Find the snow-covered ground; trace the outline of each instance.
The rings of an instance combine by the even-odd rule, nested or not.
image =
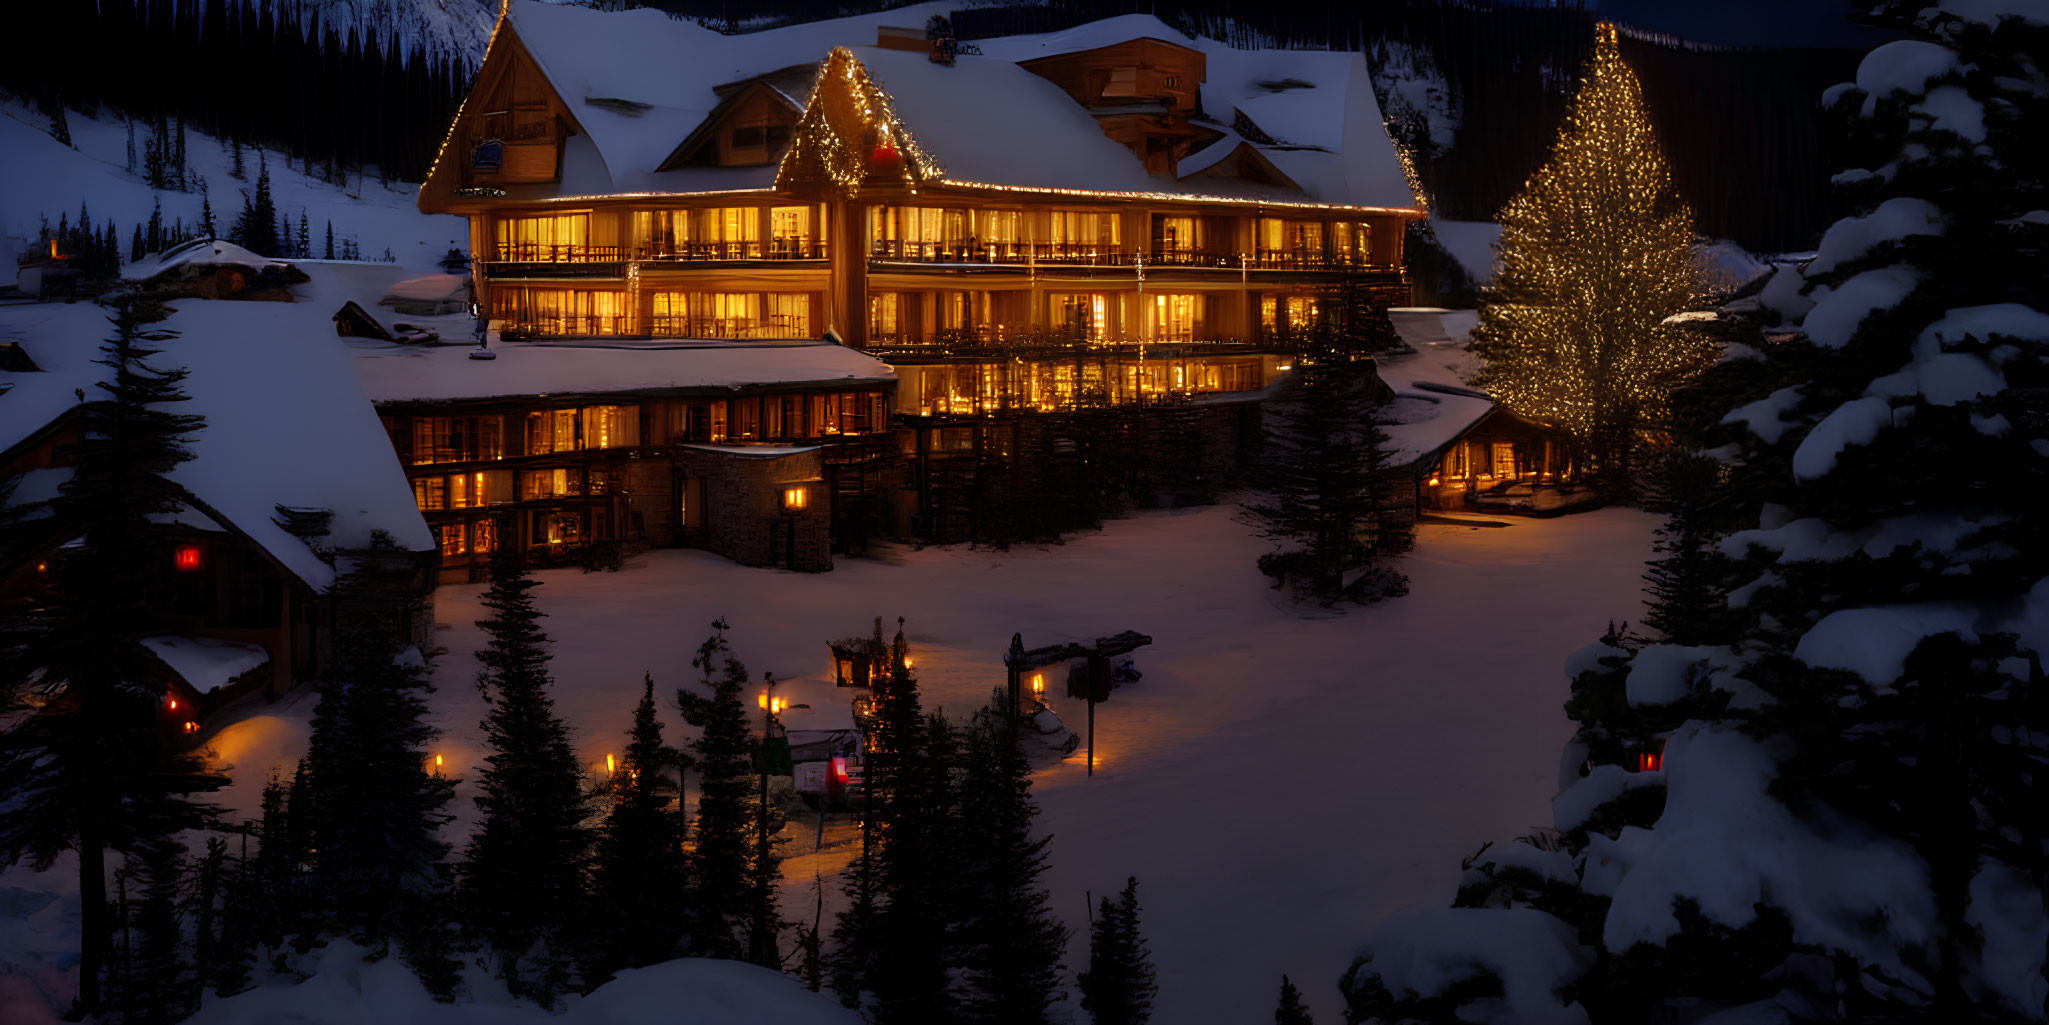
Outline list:
[[[1298,980],[1320,1018],[1338,1020],[1335,980],[1378,919],[1406,903],[1443,905],[1455,887],[1459,858],[1477,846],[1548,822],[1556,756],[1565,739],[1563,657],[1598,636],[1610,619],[1635,618],[1652,517],[1625,509],[1494,527],[1424,525],[1406,565],[1413,593],[1380,606],[1327,616],[1282,606],[1252,565],[1262,545],[1223,507],[1136,516],[1059,546],[1000,553],[959,548],[897,551],[884,560],[845,560],[825,576],[743,568],[699,551],[660,551],[631,560],[622,573],[543,572],[538,593],[554,643],[558,703],[589,766],[618,750],[643,671],[653,671],[676,739],[671,695],[713,617],[728,618],[734,650],[756,676],[774,671],[785,695],[812,708],[784,713],[793,730],[844,724],[850,692],[834,692],[826,640],[867,631],[874,615],[904,618],[927,703],[964,715],[1003,680],[999,657],[1016,631],[1029,647],[1135,629],[1155,638],[1137,657],[1145,678],[1099,709],[1097,777],[1085,778],[1080,754],[1047,766],[1038,783],[1046,827],[1053,831],[1052,904],[1076,930],[1068,965],[1086,963],[1084,900],[1137,874],[1161,985],[1158,1021],[1257,1021],[1269,1014],[1281,972]],[[473,773],[482,708],[473,685],[480,585],[438,590],[435,713],[447,772]],[[264,776],[301,753],[313,700],[303,691],[223,729],[209,743],[238,779],[226,802],[253,811]],[[49,949],[67,911],[17,895],[22,917],[0,958]],[[791,848],[785,913],[809,915],[815,868],[830,872],[845,855]],[[0,878],[0,894],[70,890],[68,881],[15,871]],[[1079,709],[1056,695],[1052,705],[1080,726]],[[474,814],[464,793],[461,826]]]
[[[161,201],[166,228],[177,218],[196,231],[203,201],[196,182],[190,192],[152,190],[139,173],[127,171],[127,124],[108,108],[96,119],[74,111],[67,116],[74,147],[67,148],[46,133],[41,115],[11,98],[0,100],[0,284],[11,284],[17,255],[34,246],[42,216],[55,228],[61,214],[75,222],[82,200],[97,228],[113,217],[122,241],[124,261],[134,225],[147,221],[156,199]],[[272,151],[267,159],[275,205],[295,230],[302,210],[307,218],[314,255],[322,254],[326,223],[333,221],[338,251],[344,237],[355,237],[365,258],[381,259],[387,247],[397,262],[413,268],[430,268],[453,246],[468,250],[468,232],[462,217],[422,215],[416,208],[417,184],[379,185],[373,170],[367,179],[352,176],[344,189],[298,173],[281,153]],[[242,208],[242,190],[254,190],[258,172],[256,151],[244,150],[246,181],[231,177],[232,155],[221,143],[195,130],[187,130],[187,163],[203,179],[219,232],[224,234]],[[146,124],[136,125],[138,154],[150,135]]]

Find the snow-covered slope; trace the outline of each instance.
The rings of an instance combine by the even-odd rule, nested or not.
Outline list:
[[[55,227],[61,213],[75,222],[82,201],[98,227],[113,217],[125,251],[134,225],[148,219],[155,201],[160,199],[166,225],[181,217],[189,228],[201,220],[202,192],[153,191],[138,173],[127,170],[128,125],[116,113],[103,109],[98,119],[74,112],[68,118],[74,147],[64,147],[42,129],[43,118],[11,97],[0,104],[0,226],[0,284],[11,284],[17,255],[35,245],[42,217]],[[315,255],[320,255],[327,223],[332,222],[338,248],[344,238],[355,237],[365,258],[379,259],[388,248],[395,260],[409,267],[429,268],[452,246],[467,249],[467,227],[460,217],[422,215],[415,207],[416,185],[400,183],[382,187],[373,175],[340,188],[306,176],[289,166],[283,154],[272,152],[267,156],[275,205],[295,226],[302,212],[307,216]],[[203,182],[219,231],[225,232],[242,206],[242,190],[255,188],[257,153],[245,149],[246,181],[231,177],[232,155],[222,144],[196,131],[188,131],[187,163]],[[139,150],[149,133],[138,124],[136,144]]]
[[[381,41],[396,31],[402,47],[409,50],[417,44],[436,52],[459,55],[473,66],[480,62],[497,15],[497,0],[300,0],[300,6],[319,14],[322,24],[346,31],[346,27],[374,27]]]

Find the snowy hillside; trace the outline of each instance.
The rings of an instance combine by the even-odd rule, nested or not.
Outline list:
[[[125,246],[134,225],[147,220],[158,199],[167,225],[181,217],[189,228],[201,220],[202,195],[196,186],[192,192],[153,191],[137,171],[128,170],[129,124],[107,109],[96,119],[74,112],[68,117],[75,148],[64,147],[43,130],[44,119],[32,109],[11,98],[0,104],[0,250],[0,284],[11,284],[16,257],[35,245],[43,217],[54,227],[62,214],[75,221],[83,202],[96,226],[112,217]],[[379,260],[388,249],[396,261],[410,267],[429,268],[452,246],[467,249],[467,227],[459,217],[421,215],[414,206],[417,186],[352,177],[346,190],[306,176],[289,166],[283,154],[272,152],[267,157],[276,207],[295,225],[304,212],[318,253],[326,224],[332,221],[337,247],[346,238],[355,238],[365,258]],[[243,206],[242,190],[253,188],[257,173],[257,153],[245,149],[246,181],[234,179],[229,149],[207,136],[191,130],[187,143],[187,162],[203,184],[217,224],[223,232]],[[137,126],[138,153],[148,130]]]
[[[409,50],[418,43],[433,51],[457,54],[473,64],[480,62],[497,15],[497,0],[301,0],[301,5],[310,12],[318,12],[323,25],[338,27],[374,27],[381,38],[396,30],[402,47]]]

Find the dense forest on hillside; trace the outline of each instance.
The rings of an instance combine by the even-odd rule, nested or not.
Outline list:
[[[81,41],[78,45],[30,47],[0,65],[0,86],[39,102],[47,112],[110,105],[138,119],[181,118],[215,136],[286,149],[311,172],[333,179],[344,171],[372,169],[399,181],[423,178],[480,56],[402,49],[397,36],[335,27],[292,2],[217,0],[202,5],[164,0],[101,0],[96,4],[35,4],[13,13],[22,38]],[[1139,0],[1052,0],[1043,3],[963,8],[951,18],[961,39],[1058,30],[1090,20],[1133,12],[1155,13],[1184,31],[1243,45],[1362,49],[1375,56],[1380,97],[1442,216],[1489,220],[1545,156],[1592,38],[1594,12],[1583,5],[1414,0],[1353,5],[1193,0],[1166,12]],[[1825,87],[1853,76],[1857,54],[1850,50],[1698,48],[1643,35],[1624,39],[1624,55],[1640,76],[1684,198],[1694,207],[1701,231],[1763,252],[1808,249],[1836,213],[1825,181],[1838,162],[1826,148],[1840,134],[1826,123],[1817,98]],[[722,0],[658,0],[650,4],[731,32],[897,4],[798,0],[751,5]],[[1389,74],[1424,73],[1440,84],[1449,109],[1412,113],[1388,93]],[[1382,58],[1397,51],[1415,67],[1390,70]]]
[[[425,175],[475,68],[461,55],[401,49],[397,37],[337,29],[293,5],[251,0],[211,0],[204,4],[166,0],[101,0],[18,5],[8,13],[13,38],[35,44],[20,46],[0,66],[0,86],[40,105],[65,142],[63,111],[111,107],[147,124],[169,118],[228,141],[282,148],[311,173],[336,181],[347,171],[374,170],[387,179],[418,181]]]

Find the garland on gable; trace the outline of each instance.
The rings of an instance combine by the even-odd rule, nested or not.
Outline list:
[[[895,177],[914,188],[941,176],[941,168],[919,146],[897,114],[889,96],[846,47],[835,47],[822,63],[809,100],[793,134],[792,144],[779,165],[776,188],[827,194],[840,199],[852,198],[870,179]]]

